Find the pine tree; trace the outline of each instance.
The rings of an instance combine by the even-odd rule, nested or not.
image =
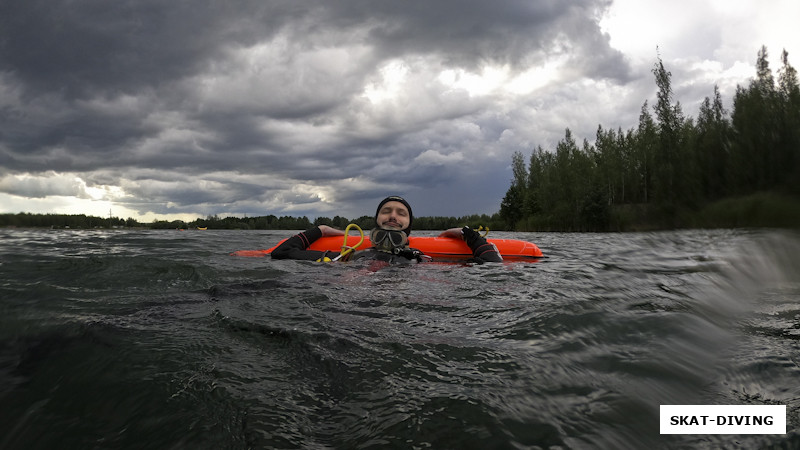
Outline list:
[[[781,56],[781,60],[783,65],[779,71],[778,80],[778,85],[780,101],[781,132],[780,153],[780,164],[784,171],[783,175],[784,185],[800,194],[800,184],[796,180],[800,179],[800,85],[797,72],[788,62],[788,52],[784,49]]]
[[[776,173],[778,161],[775,156],[779,137],[779,123],[777,111],[777,95],[773,77],[769,68],[767,48],[763,46],[757,55],[757,77],[751,81],[747,88],[737,87],[731,121],[735,136],[735,142],[732,151],[730,180],[739,193],[768,189],[776,184],[777,178]]]
[[[653,181],[653,170],[656,148],[658,145],[658,134],[656,124],[649,111],[648,103],[646,100],[641,109],[637,131],[635,139],[633,155],[634,159],[633,170],[638,174],[640,198],[642,203],[648,203],[652,201]]]
[[[723,106],[719,88],[715,84],[713,100],[706,96],[700,108],[697,126],[696,146],[699,169],[698,173],[699,181],[704,199],[713,200],[720,198],[726,193],[727,186],[725,169],[728,165],[730,140],[730,124]]]
[[[657,118],[658,132],[659,139],[654,158],[655,165],[653,174],[654,190],[655,199],[668,213],[674,210],[679,200],[683,198],[682,174],[681,170],[683,165],[680,156],[683,145],[682,139],[683,135],[684,118],[679,103],[673,104],[673,93],[671,85],[671,73],[666,70],[660,57],[653,70],[658,88],[657,101],[653,108]]]
[[[501,203],[500,214],[510,229],[515,229],[517,224],[523,217],[523,206],[525,199],[525,192],[528,184],[527,179],[528,174],[525,165],[524,156],[518,151],[513,153],[512,158],[512,167],[513,179],[511,185]]]
[[[523,217],[531,217],[537,215],[542,211],[541,192],[543,182],[545,174],[542,155],[544,151],[540,145],[531,153],[528,168],[527,186],[525,190],[525,196],[523,208]]]

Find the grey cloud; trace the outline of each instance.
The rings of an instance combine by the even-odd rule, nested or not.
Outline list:
[[[87,198],[86,186],[79,180],[74,177],[51,174],[53,176],[45,177],[26,177],[18,178],[9,176],[0,178],[0,192],[8,193],[13,195],[31,198],[43,198],[47,196],[73,196],[81,198]]]
[[[403,2],[385,1],[355,1],[329,12],[337,24],[355,20],[363,24],[371,25],[370,38],[382,53],[393,55],[403,54],[436,53],[443,56],[447,64],[473,68],[483,63],[490,62],[519,66],[531,56],[545,51],[562,21],[571,20],[572,14],[585,14],[580,10],[595,3],[590,1],[569,2],[551,1],[523,1],[487,2],[479,0],[448,0],[433,2],[421,0]]]
[[[86,1],[9,0],[0,9],[4,37],[0,52],[3,69],[12,71],[35,89],[64,91],[68,98],[82,97],[99,92],[135,92],[143,86],[152,86],[190,75],[200,70],[226,46],[248,43],[281,30],[282,13],[270,14],[268,8],[282,8],[274,4],[260,6],[262,2],[162,1],[155,0],[103,2]]]

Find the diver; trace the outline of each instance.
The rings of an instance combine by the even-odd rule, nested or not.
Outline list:
[[[415,263],[431,260],[418,249],[410,248],[408,237],[411,233],[413,221],[412,208],[406,200],[398,196],[390,196],[380,202],[375,214],[375,227],[370,233],[372,247],[352,253],[350,261],[362,259],[378,260],[393,263]],[[272,251],[271,256],[275,259],[292,259],[318,261],[334,261],[340,254],[340,252],[308,250],[309,246],[318,239],[324,236],[342,236],[345,232],[325,225],[320,225],[293,236]],[[496,247],[488,242],[477,232],[468,227],[447,229],[439,236],[465,240],[474,255],[471,261],[480,263],[487,262],[501,262],[502,258]]]

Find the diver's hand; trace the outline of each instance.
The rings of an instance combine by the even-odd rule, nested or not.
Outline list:
[[[344,235],[344,231],[336,229],[326,225],[319,225],[318,227],[321,231],[323,237],[328,236],[340,236]]]
[[[451,228],[440,233],[439,237],[444,237],[454,239],[464,240],[464,236],[462,228]]]

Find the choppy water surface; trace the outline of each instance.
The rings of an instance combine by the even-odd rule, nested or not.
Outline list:
[[[371,271],[364,266],[232,257],[230,251],[270,247],[291,232],[177,231],[58,231],[0,230],[0,448],[481,448],[755,448],[760,447],[797,448],[800,443],[800,238],[797,233],[777,231],[689,231],[643,234],[497,233],[493,236],[529,240],[538,244],[548,257],[537,263],[486,264],[481,266],[431,264]],[[784,436],[734,435],[659,435],[660,404],[787,404],[789,433]]]

